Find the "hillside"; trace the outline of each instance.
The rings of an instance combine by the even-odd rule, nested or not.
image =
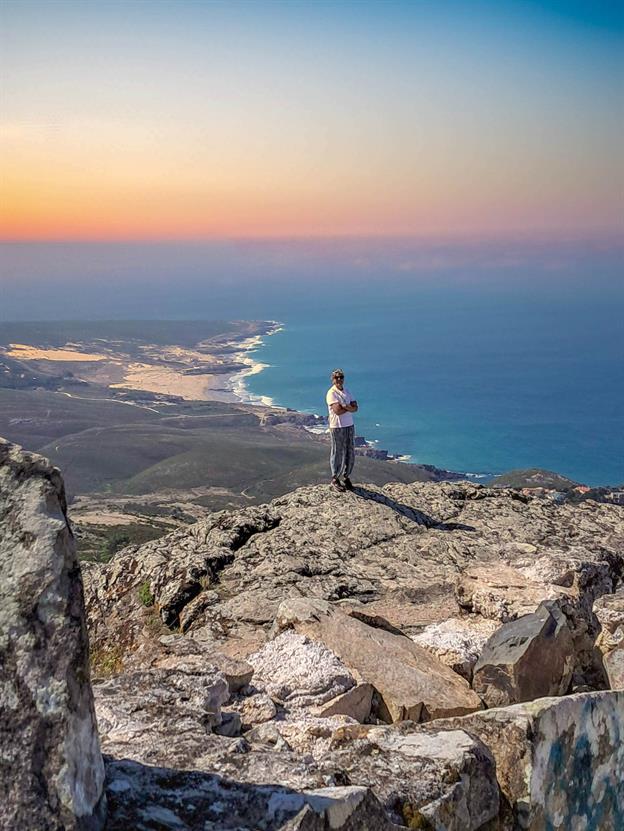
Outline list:
[[[537,468],[531,468],[529,469],[522,469],[512,470],[493,478],[489,484],[493,486],[502,487],[525,488],[543,488],[561,491],[567,491],[579,485],[579,483],[555,472]]]
[[[285,414],[283,424],[278,411],[266,420],[266,408],[215,401],[162,402],[157,400],[135,403],[108,399],[104,390],[91,386],[87,392],[0,389],[0,435],[44,454],[65,471],[69,497],[88,494],[149,496],[151,502],[158,501],[158,494],[177,492],[175,501],[194,501],[211,509],[262,502],[300,486],[327,481],[328,475],[328,448],[326,438],[311,433],[292,423],[292,414]],[[429,481],[456,475],[425,465],[409,465],[359,457],[358,476],[380,485],[395,480],[404,482]]]

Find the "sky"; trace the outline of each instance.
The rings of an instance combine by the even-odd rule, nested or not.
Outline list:
[[[0,8],[0,238],[6,241],[115,240],[187,240],[374,237],[483,239],[508,236],[561,239],[612,238],[622,233],[624,209],[624,6],[621,2],[433,0],[361,2],[207,2],[180,0],[39,2],[4,0]]]

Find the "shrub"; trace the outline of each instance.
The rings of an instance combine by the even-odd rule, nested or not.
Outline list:
[[[102,678],[108,678],[120,674],[123,669],[123,654],[121,646],[109,648],[104,647],[90,651],[90,660],[91,670],[93,677]]]
[[[149,581],[145,581],[138,589],[138,596],[140,601],[145,607],[149,607],[153,606],[154,602],[154,597],[151,592],[150,589]]]

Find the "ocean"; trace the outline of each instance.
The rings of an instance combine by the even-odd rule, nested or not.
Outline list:
[[[346,383],[360,404],[356,425],[358,433],[391,453],[405,455],[411,461],[474,474],[498,474],[512,469],[535,467],[549,469],[592,486],[624,483],[624,335],[621,292],[602,292],[576,285],[573,291],[536,282],[503,287],[495,285],[424,285],[403,281],[378,286],[318,285],[318,292],[310,291],[306,303],[284,299],[271,308],[284,326],[256,351],[257,370],[245,383],[250,398],[325,415],[324,397],[331,370],[339,365],[346,371]]]
[[[121,319],[279,319],[284,329],[267,338],[254,355],[257,373],[246,378],[240,390],[245,396],[311,412],[325,413],[324,397],[332,368],[344,367],[348,385],[361,403],[356,422],[358,432],[394,454],[408,455],[412,461],[474,474],[497,474],[514,468],[543,467],[591,485],[624,483],[624,256],[621,243],[533,241],[443,244],[404,240],[340,241],[256,241],[201,243],[108,243],[8,244],[0,247],[4,271],[0,320]]]

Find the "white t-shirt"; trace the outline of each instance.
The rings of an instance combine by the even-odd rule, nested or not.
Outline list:
[[[326,395],[326,401],[328,406],[329,418],[329,429],[352,426],[354,424],[352,412],[344,413],[340,415],[336,415],[332,410],[331,405],[334,403],[338,403],[344,406],[348,405],[354,400],[349,390],[345,386],[341,392],[334,384],[328,391]]]

